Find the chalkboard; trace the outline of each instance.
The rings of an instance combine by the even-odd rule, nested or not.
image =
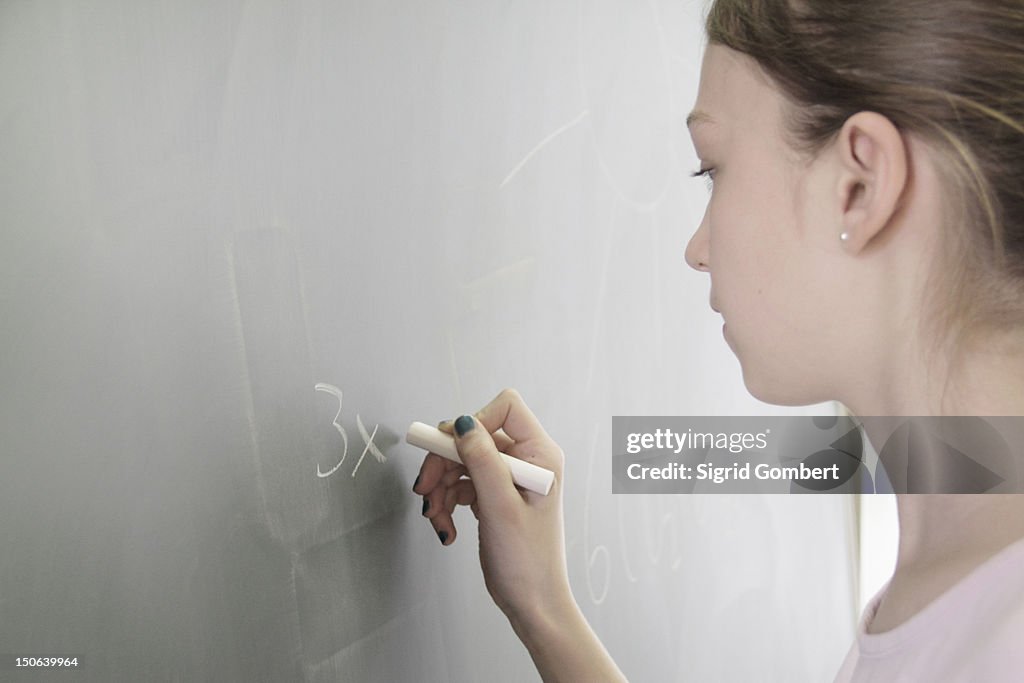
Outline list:
[[[410,491],[424,453],[402,442],[410,421],[434,422],[481,408],[504,387],[517,387],[566,453],[565,517],[570,574],[577,601],[632,680],[819,681],[832,676],[852,638],[856,595],[855,507],[843,496],[612,496],[610,424],[612,415],[822,414],[835,406],[780,409],[751,399],[708,303],[707,276],[687,269],[682,253],[708,201],[683,122],[695,98],[703,43],[700,2],[416,2],[222,1],[69,1],[0,3],[0,407],[0,645],[5,680],[184,681],[536,681],[533,664],[482,586],[472,514],[460,509],[456,544],[442,548]],[[74,671],[17,669],[13,656],[78,655]]]

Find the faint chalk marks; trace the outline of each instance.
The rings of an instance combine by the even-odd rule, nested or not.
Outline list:
[[[494,387],[492,382],[501,381],[496,373],[503,374],[508,370],[494,359],[508,355],[520,356],[528,348],[540,348],[534,335],[528,335],[522,324],[524,304],[536,289],[539,277],[541,257],[527,256],[500,266],[459,285],[454,298],[453,317],[447,328],[448,350],[456,394],[460,397]]]
[[[651,248],[649,259],[652,269],[652,276],[650,280],[650,296],[655,314],[652,328],[654,333],[653,338],[657,351],[659,365],[664,362],[664,346],[666,337],[664,331],[663,318],[662,293],[663,287],[658,285],[663,283],[661,275],[661,262],[663,255],[660,246],[660,235],[655,214],[651,214],[649,218],[651,223]]]
[[[579,0],[577,7],[577,78],[584,104],[592,120],[589,129],[594,152],[600,170],[609,187],[622,202],[637,211],[648,212],[657,208],[668,194],[674,164],[670,154],[663,148],[671,142],[670,95],[664,56],[659,48],[657,17],[652,10],[643,13],[636,4],[618,0]]]
[[[450,328],[446,333],[448,344],[449,358],[453,381],[453,385],[455,392],[456,404],[461,405],[463,396],[461,383],[459,375],[459,367],[456,357],[455,344],[452,331]]]
[[[240,361],[236,389],[248,420],[256,486],[268,530],[273,538],[287,545],[304,543],[305,535],[323,521],[328,510],[311,478],[294,467],[296,453],[311,453],[317,450],[314,435],[314,398],[309,392],[312,374],[311,348],[303,296],[303,268],[288,230],[278,225],[237,231],[230,236],[228,257],[233,289],[233,301],[238,323],[237,355]],[[294,500],[310,500],[309,505],[294,505]]]
[[[548,144],[560,135],[577,125],[589,114],[589,110],[584,109],[576,118],[560,127],[551,133],[538,143],[510,172],[498,187],[502,188],[511,181],[522,168],[538,153]]]
[[[600,605],[606,599],[611,583],[611,562],[608,547],[602,544],[598,544],[590,551],[591,500],[593,472],[599,426],[595,423],[588,455],[583,520],[583,538],[584,554],[586,558],[585,573],[588,592],[593,605]],[[599,558],[602,558],[603,570],[603,580],[599,584],[593,581],[592,571]]]
[[[312,676],[313,672],[327,660],[333,658],[337,666],[373,663],[376,680],[411,680],[405,672],[385,662],[387,649],[397,642],[410,642],[411,633],[405,632],[403,640],[398,640],[393,628],[405,621],[420,602],[408,598],[409,587],[417,585],[419,565],[411,559],[427,550],[427,534],[405,538],[403,505],[377,508],[371,505],[359,508],[370,513],[362,523],[347,530],[341,535],[307,549],[294,560],[295,590],[300,638],[303,646],[302,658],[311,676],[301,680],[360,680],[359,676],[347,676],[348,670],[341,668]],[[383,647],[381,651],[372,653],[359,645],[368,641]],[[419,622],[418,628],[427,628],[429,623]]]
[[[341,435],[343,446],[341,458],[335,466],[326,472],[322,472],[318,462],[317,466],[317,476],[321,478],[329,477],[339,469],[347,457],[348,439],[346,430],[338,421],[341,413],[343,401],[343,394],[340,389],[332,385],[324,383],[317,383],[313,389],[333,395],[338,400],[338,409],[331,423]],[[374,426],[372,434],[368,432],[358,413],[356,416],[357,428],[366,445],[356,465],[351,474],[354,478],[367,452],[372,453],[379,463],[386,462],[386,457],[372,441],[376,435],[379,425]]]
[[[669,122],[668,133],[670,141],[669,147],[670,159],[673,168],[676,173],[683,173],[685,169],[680,161],[677,151],[677,138],[681,131],[686,130],[685,123],[677,113],[675,103],[675,93],[672,68],[672,63],[677,59],[685,64],[687,72],[692,73],[692,65],[682,59],[670,49],[666,33],[665,23],[661,12],[658,3],[652,3],[652,10],[655,16],[655,21],[665,81],[667,85]]]
[[[501,267],[463,286],[464,305],[466,309],[475,312],[492,306],[494,302],[488,299],[505,288],[512,289],[523,287],[536,277],[537,265],[537,257],[528,257]]]
[[[616,507],[619,532],[619,539],[622,550],[622,556],[624,568],[627,578],[632,583],[636,583],[638,578],[633,571],[629,559],[630,553],[627,549],[629,536],[624,522],[622,496],[616,497]]]
[[[611,250],[615,229],[615,221],[620,199],[617,193],[613,199],[613,203],[610,213],[610,224],[608,229],[605,250],[605,257],[603,262],[597,299],[597,309],[594,316],[594,326],[591,338],[590,356],[587,376],[586,389],[589,393],[593,388],[593,383],[597,360],[598,344],[601,329],[602,317],[607,296],[609,268],[612,256]]]

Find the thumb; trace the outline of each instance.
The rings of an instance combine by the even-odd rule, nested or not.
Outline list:
[[[469,415],[463,415],[454,421],[455,444],[461,460],[468,471],[476,489],[478,501],[484,510],[493,506],[503,507],[511,504],[517,499],[521,499],[513,482],[509,468],[500,456],[492,436],[479,421]]]

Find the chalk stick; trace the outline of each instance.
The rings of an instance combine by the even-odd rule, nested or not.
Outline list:
[[[454,437],[432,426],[419,422],[412,422],[406,436],[407,443],[430,451],[455,462],[461,463],[455,443]],[[508,466],[515,484],[525,489],[547,496],[554,481],[554,475],[552,471],[500,452],[498,453]]]

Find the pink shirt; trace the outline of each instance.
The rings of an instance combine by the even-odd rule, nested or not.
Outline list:
[[[1024,682],[1024,538],[1001,550],[907,621],[884,633],[867,634],[866,627],[873,617],[889,584],[885,585],[867,605],[858,625],[856,639],[836,677],[836,683],[961,682]]]

